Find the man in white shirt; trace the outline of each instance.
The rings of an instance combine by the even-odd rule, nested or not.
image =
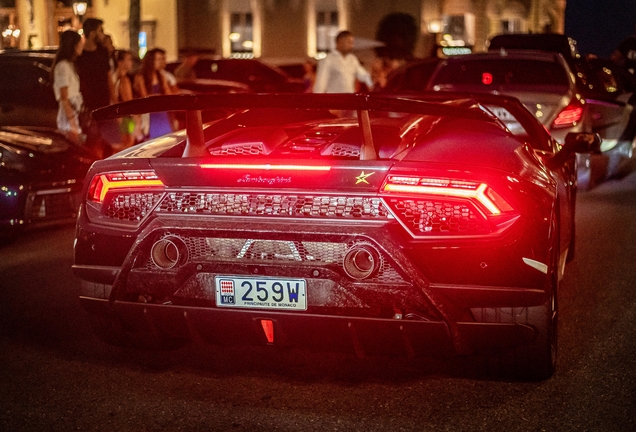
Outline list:
[[[318,63],[315,82],[313,89],[313,93],[354,93],[355,89],[356,79],[364,83],[370,88],[373,86],[372,80],[370,74],[360,63],[356,56],[352,53],[354,37],[351,32],[346,30],[340,32],[336,38],[336,50],[330,53],[322,60]]]

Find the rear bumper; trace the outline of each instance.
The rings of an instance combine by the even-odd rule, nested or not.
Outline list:
[[[327,351],[348,352],[358,356],[375,355],[429,356],[433,355],[450,356],[458,353],[446,323],[442,321],[426,321],[348,317],[289,313],[134,303],[80,297],[81,305],[91,314],[118,321],[129,331],[152,332],[158,337],[178,338],[218,345],[271,345],[279,347]],[[536,331],[531,326],[516,324],[491,324],[468,322],[457,322],[456,327],[463,349],[461,355],[478,351],[511,347],[531,342],[536,336]],[[273,324],[273,342],[268,342],[261,320],[271,320]]]

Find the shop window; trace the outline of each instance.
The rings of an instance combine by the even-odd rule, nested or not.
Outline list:
[[[253,20],[253,16],[251,12],[233,12],[230,17],[230,33],[229,37],[231,44],[231,57],[244,57],[249,58],[254,56],[254,48],[253,35],[254,29]]]

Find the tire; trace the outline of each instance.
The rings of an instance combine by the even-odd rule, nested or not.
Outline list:
[[[558,310],[557,297],[559,282],[559,263],[558,232],[554,232],[554,244],[551,251],[551,264],[547,281],[548,287],[548,299],[543,305],[518,308],[495,308],[473,309],[473,315],[478,322],[493,323],[512,323],[530,326],[536,330],[536,338],[527,344],[495,352],[481,353],[475,358],[477,370],[481,370],[483,374],[504,378],[510,378],[527,381],[540,381],[550,378],[556,370],[558,323]],[[556,221],[553,219],[553,227],[556,228]]]

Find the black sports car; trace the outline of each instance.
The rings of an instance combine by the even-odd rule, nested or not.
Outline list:
[[[31,224],[65,220],[71,222],[76,218],[80,203],[80,195],[84,178],[93,160],[89,153],[65,139],[63,135],[50,128],[40,127],[0,127],[0,239],[12,238],[25,228]]]
[[[108,342],[125,345],[173,346],[187,340],[349,350],[359,355],[381,353],[412,355],[486,355],[521,378],[546,378],[554,372],[556,349],[557,289],[573,239],[574,151],[589,151],[601,143],[593,134],[571,134],[562,149],[516,99],[485,95],[437,95],[427,101],[370,95],[259,94],[158,96],[104,108],[93,113],[98,119],[147,111],[186,110],[188,129],[132,148],[94,164],[88,174],[76,234],[74,273],[83,280],[81,300],[100,336]],[[516,135],[485,107],[502,107],[518,120]],[[222,119],[202,125],[200,112],[211,108],[235,110]]]

